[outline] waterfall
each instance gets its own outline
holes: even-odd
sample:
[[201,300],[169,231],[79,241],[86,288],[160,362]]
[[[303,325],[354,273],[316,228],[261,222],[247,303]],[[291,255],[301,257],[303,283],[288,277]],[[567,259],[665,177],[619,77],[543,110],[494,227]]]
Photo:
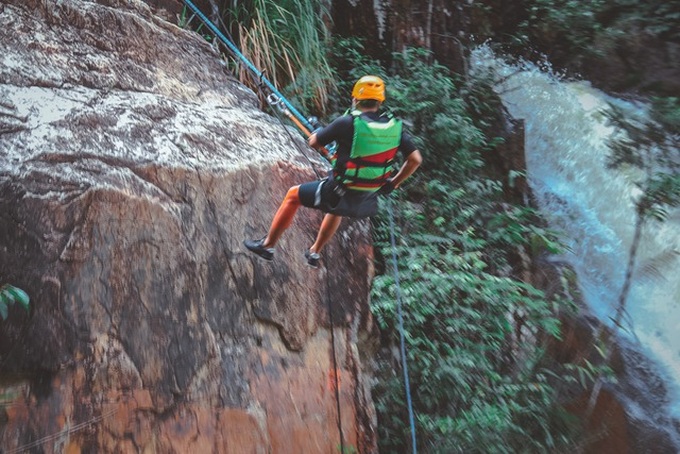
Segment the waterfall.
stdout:
[[[496,88],[504,105],[513,117],[524,120],[527,177],[538,207],[552,229],[559,232],[568,249],[561,258],[575,268],[584,298],[592,311],[601,321],[610,326],[622,286],[635,226],[635,200],[641,193],[635,182],[638,175],[635,171],[609,169],[606,164],[610,151],[606,142],[616,131],[608,125],[603,112],[611,102],[631,113],[646,110],[644,105],[611,97],[584,82],[564,81],[547,70],[528,63],[510,64],[495,56],[488,47],[482,46],[473,52],[470,65],[473,71],[491,70],[499,83]],[[626,304],[627,314],[619,334],[624,342],[633,346],[653,362],[655,371],[662,377],[668,393],[663,402],[672,418],[680,419],[680,210],[675,210],[664,223],[648,222],[644,228],[632,287]]]

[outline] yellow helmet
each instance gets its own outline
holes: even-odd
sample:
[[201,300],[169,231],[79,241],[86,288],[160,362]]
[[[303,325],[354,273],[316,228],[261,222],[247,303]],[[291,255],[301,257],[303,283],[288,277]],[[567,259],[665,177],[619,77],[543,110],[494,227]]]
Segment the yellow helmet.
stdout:
[[383,80],[376,76],[368,75],[360,78],[355,84],[352,91],[352,97],[358,100],[365,100],[370,99],[382,102],[385,100],[385,84]]

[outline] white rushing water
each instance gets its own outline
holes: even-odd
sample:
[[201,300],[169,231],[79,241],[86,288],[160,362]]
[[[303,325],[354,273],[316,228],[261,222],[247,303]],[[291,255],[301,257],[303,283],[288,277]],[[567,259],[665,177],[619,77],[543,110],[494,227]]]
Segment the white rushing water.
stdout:
[[[639,196],[635,173],[609,169],[606,165],[610,151],[606,143],[614,130],[608,125],[602,112],[611,103],[633,112],[642,110],[643,106],[613,98],[593,88],[586,82],[566,82],[530,64],[511,65],[494,56],[488,48],[482,46],[473,53],[471,67],[478,72],[489,67],[502,82],[496,88],[512,117],[524,120],[527,175],[536,202],[552,228],[560,232],[564,241],[570,250],[561,257],[574,267],[584,296],[592,311],[603,321],[610,324],[622,286],[635,226],[634,200]],[[629,316],[624,321],[624,335],[655,363],[669,390],[668,412],[680,419],[680,210],[675,210],[665,223],[649,223],[644,229],[633,283],[626,307]]]

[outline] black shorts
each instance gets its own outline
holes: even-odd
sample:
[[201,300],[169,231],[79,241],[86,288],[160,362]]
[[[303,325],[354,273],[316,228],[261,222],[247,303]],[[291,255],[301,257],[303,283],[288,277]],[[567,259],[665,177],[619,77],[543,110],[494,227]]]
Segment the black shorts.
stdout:
[[334,190],[337,183],[330,178],[301,184],[299,190],[299,197],[302,205],[311,208],[318,209],[324,212],[343,216],[359,218],[369,217],[375,215],[378,209],[377,194],[372,192],[345,190],[343,195],[338,195]]

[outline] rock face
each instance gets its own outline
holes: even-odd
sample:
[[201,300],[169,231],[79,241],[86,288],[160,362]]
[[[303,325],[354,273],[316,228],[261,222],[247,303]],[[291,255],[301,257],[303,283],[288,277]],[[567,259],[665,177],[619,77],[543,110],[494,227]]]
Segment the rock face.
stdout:
[[[290,185],[316,178],[301,152],[305,141],[291,138],[280,123],[257,108],[255,95],[231,79],[214,50],[201,38],[160,19],[146,4],[136,0],[0,0],[0,265],[0,280],[24,288],[31,297],[31,314],[14,311],[0,327],[0,392],[7,400],[0,409],[0,446],[8,453],[36,447],[40,452],[285,453],[337,452],[341,442],[361,452],[375,452],[375,418],[368,381],[361,368],[362,357],[370,356],[373,323],[368,308],[368,292],[373,269],[368,223],[346,221],[322,259],[333,268],[310,271],[301,254],[312,241],[322,214],[303,209],[280,244],[273,263],[256,260],[242,248],[242,239],[265,233],[276,207]],[[339,392],[335,389],[333,351],[338,364]]]

